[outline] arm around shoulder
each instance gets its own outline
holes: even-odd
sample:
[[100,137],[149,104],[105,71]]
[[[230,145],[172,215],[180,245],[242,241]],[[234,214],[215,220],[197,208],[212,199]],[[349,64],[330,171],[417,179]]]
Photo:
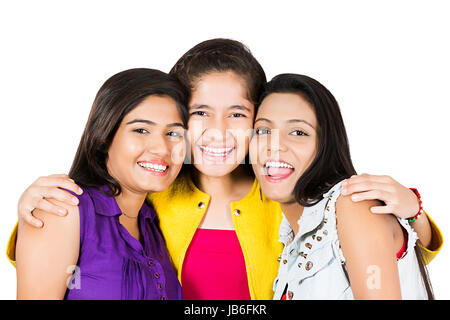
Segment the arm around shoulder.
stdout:
[[355,299],[401,299],[400,283],[395,252],[394,229],[397,221],[393,216],[385,215],[375,215],[370,212],[370,207],[377,205],[374,201],[353,202],[350,197],[341,195],[336,202],[336,214],[338,235],[342,250],[346,260],[346,264],[352,289]]
[[73,267],[77,262],[79,253],[80,241],[80,217],[78,207],[74,206],[68,206],[55,200],[48,200],[54,202],[54,204],[66,207],[68,211],[67,217],[63,219],[57,216],[46,214],[37,209],[33,213],[45,223],[42,229],[38,229],[31,226],[26,223],[19,222],[19,228],[17,237],[16,252],[17,284],[17,299],[63,299],[67,288],[67,284],[72,274]]

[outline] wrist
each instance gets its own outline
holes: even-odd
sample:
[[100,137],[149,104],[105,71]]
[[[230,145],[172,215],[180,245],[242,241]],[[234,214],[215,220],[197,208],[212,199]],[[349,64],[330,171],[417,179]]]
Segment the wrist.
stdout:
[[422,204],[421,196],[417,189],[415,188],[409,188],[416,196],[418,200],[419,205],[419,209],[417,213],[413,216],[409,218],[407,218],[408,222],[411,223],[417,221],[417,220],[423,213],[424,212]]

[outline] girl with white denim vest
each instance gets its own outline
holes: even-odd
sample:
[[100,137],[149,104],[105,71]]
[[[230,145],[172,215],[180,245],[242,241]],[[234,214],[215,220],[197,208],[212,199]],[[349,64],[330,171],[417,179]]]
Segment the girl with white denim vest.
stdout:
[[[345,258],[342,252],[338,235],[335,206],[341,190],[341,183],[337,183],[329,192],[324,194],[324,198],[318,203],[311,207],[306,207],[299,221],[299,230],[295,237],[287,219],[283,216],[280,231],[280,240],[285,246],[281,255],[279,273],[274,283],[274,299],[281,299],[287,286],[287,299],[355,299],[349,282],[345,264]],[[417,239],[416,234],[405,219],[398,219],[399,223],[407,232],[406,252],[398,259],[398,269],[400,281],[401,295],[402,299],[427,299],[427,293],[421,277],[419,265],[414,250]],[[374,290],[380,289],[377,278],[381,270],[375,265],[367,270],[366,285]]]
[[[274,282],[274,299],[434,299],[422,256],[416,245],[418,237],[406,220],[389,215],[372,214],[371,210],[379,202],[371,201],[354,202],[341,193],[344,179],[356,174],[351,160],[346,132],[337,102],[329,91],[317,81],[306,76],[291,74],[283,74],[276,77],[269,82],[263,95],[255,122],[256,137],[251,141],[250,152],[253,168],[262,190],[268,198],[279,202],[283,211],[283,219],[279,230],[280,240],[285,246],[279,258],[280,264],[278,275]],[[370,195],[365,199],[377,199],[376,195]],[[425,214],[419,219],[427,219]]]

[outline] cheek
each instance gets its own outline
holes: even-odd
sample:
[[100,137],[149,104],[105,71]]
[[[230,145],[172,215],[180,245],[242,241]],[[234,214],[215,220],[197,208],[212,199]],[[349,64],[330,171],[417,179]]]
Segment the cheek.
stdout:
[[188,125],[187,133],[188,137],[188,141],[191,145],[195,143],[201,136],[205,126],[201,120],[193,119],[194,120],[189,120]]
[[267,149],[267,141],[260,137],[255,135],[250,141],[249,147],[249,151],[250,159],[251,163],[258,164],[261,157],[267,157],[268,154]]
[[300,174],[303,174],[306,170],[311,164],[315,157],[317,153],[316,146],[312,144],[310,145],[304,145],[296,149],[298,150],[297,155],[296,154],[297,159],[300,159],[300,166],[301,170]]
[[227,127],[226,131],[228,136],[231,138],[235,141],[236,141],[237,146],[241,148],[245,148],[246,154],[247,152],[249,147],[250,141],[252,134],[253,130],[251,121],[241,121],[238,123],[233,123],[228,126]]
[[135,159],[142,153],[145,148],[145,145],[143,141],[130,136],[119,136],[114,139],[108,152],[108,158],[115,162],[125,162],[131,159]]

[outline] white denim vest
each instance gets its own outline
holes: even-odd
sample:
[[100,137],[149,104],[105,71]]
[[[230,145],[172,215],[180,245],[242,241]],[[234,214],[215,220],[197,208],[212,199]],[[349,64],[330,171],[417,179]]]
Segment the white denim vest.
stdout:
[[[280,300],[287,285],[286,298],[295,300],[308,299],[354,299],[345,266],[345,258],[340,247],[336,225],[335,204],[340,194],[342,183],[338,183],[325,194],[320,202],[311,207],[305,207],[299,222],[299,230],[294,239],[292,229],[284,215],[280,228],[280,241],[285,245],[280,258],[280,265],[278,275],[274,282],[274,300]],[[420,272],[414,249],[417,239],[417,235],[405,219],[397,219],[408,234],[408,240],[405,254],[398,261],[398,266],[402,299],[427,299],[427,293]],[[370,282],[370,274],[377,272],[375,266],[373,270],[368,270],[368,285],[376,288],[377,282]]]

